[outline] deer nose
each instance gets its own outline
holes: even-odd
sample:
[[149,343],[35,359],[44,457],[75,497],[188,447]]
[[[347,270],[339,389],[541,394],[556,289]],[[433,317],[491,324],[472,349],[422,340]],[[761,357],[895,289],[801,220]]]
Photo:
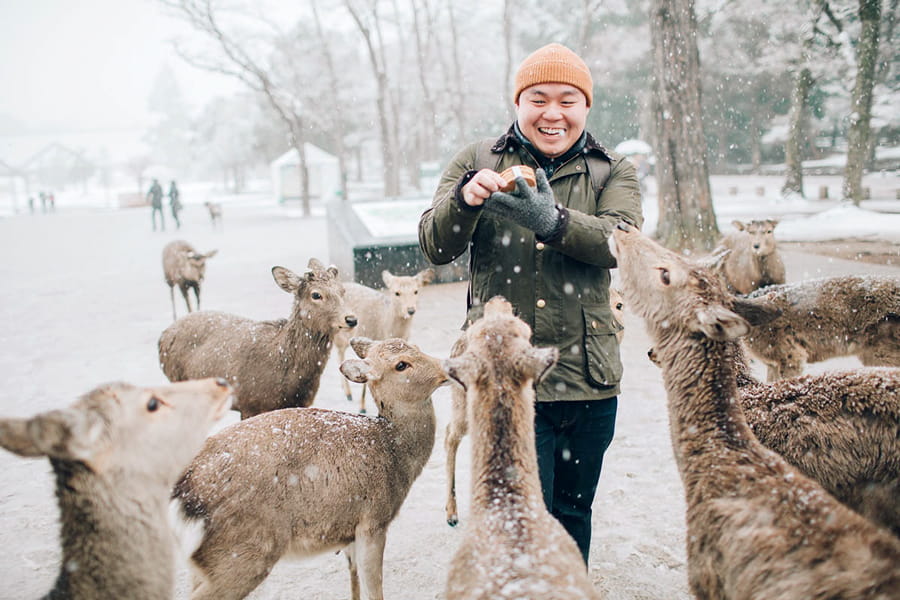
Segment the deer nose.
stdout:
[[357,319],[354,315],[350,315],[345,317],[345,321],[347,325],[351,328],[355,327],[358,323]]
[[616,226],[620,230],[628,232],[632,230],[631,226],[629,224],[620,221]]
[[215,382],[219,387],[223,387],[224,388],[229,387],[227,380],[221,377],[217,378],[216,378]]
[[407,313],[411,316],[415,314],[416,310],[414,307],[411,307],[407,309]]

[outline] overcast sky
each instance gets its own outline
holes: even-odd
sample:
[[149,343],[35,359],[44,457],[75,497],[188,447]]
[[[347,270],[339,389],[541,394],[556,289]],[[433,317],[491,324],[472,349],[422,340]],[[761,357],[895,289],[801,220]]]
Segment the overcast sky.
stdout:
[[175,73],[186,99],[196,108],[214,96],[234,90],[237,85],[229,79],[190,68],[175,55],[168,40],[186,32],[184,26],[165,15],[153,0],[0,0],[0,81],[4,90],[0,95],[0,126],[7,129],[10,119],[31,130],[66,130],[141,128],[147,121],[147,102],[154,79],[164,64],[168,63]]

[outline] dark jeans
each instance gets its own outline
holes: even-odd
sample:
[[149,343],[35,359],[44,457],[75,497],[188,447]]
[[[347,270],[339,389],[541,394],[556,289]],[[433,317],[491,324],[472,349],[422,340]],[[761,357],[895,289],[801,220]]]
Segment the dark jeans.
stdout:
[[165,231],[165,222],[162,207],[152,207],[152,215],[153,231],[156,231],[157,227],[156,218],[158,212],[160,219],[161,230]]
[[576,542],[587,565],[591,538],[591,508],[601,471],[604,454],[614,435],[617,406],[617,396],[608,399],[588,401],[539,402],[535,404],[535,430],[538,464],[544,501],[550,513],[556,517]]

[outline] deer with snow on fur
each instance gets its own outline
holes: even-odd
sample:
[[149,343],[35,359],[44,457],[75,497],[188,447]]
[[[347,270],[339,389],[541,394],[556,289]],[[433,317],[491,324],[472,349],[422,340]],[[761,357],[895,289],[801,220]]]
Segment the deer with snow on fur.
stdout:
[[211,437],[175,487],[173,496],[186,519],[205,522],[205,537],[191,558],[195,572],[192,599],[225,600],[243,598],[259,585],[282,556],[300,557],[343,550],[348,558],[352,600],[360,600],[360,580],[367,600],[383,600],[382,567],[387,530],[430,456],[434,443],[436,419],[430,394],[448,379],[439,361],[399,338],[376,342],[363,338],[353,338],[350,344],[362,360],[348,359],[341,364],[342,373],[356,382],[369,384],[379,417],[313,408],[292,408],[266,413],[237,423]]
[[[762,444],[780,455],[806,475],[820,484],[837,499],[875,523],[884,526],[900,537],[900,434],[900,369],[877,367],[832,371],[816,375],[805,375],[764,384],[753,376],[739,341],[729,341],[734,358],[739,401],[750,428]],[[745,310],[747,305],[742,303],[733,307],[751,322],[760,322]],[[647,353],[656,364],[655,351]]]
[[[456,459],[461,441],[467,435],[469,428],[467,414],[465,390],[459,386],[453,386],[451,390],[451,417],[445,429],[444,445],[446,456],[445,469],[447,480],[445,514],[447,525],[454,526],[459,524],[458,505],[456,495]],[[617,340],[621,345],[624,335],[624,300],[618,288],[610,287],[609,292],[609,299],[615,333]],[[450,356],[455,357],[466,351],[466,336],[465,331],[456,341],[452,347]]]
[[[409,339],[412,320],[417,310],[419,290],[434,279],[434,269],[428,268],[412,276],[398,276],[385,269],[381,274],[386,287],[383,292],[357,283],[345,283],[345,303],[357,318],[358,322],[356,329],[351,332],[341,330],[335,337],[334,343],[339,361],[343,363],[351,335],[365,337],[376,340],[394,338]],[[349,402],[353,400],[350,385],[346,378],[341,378],[343,393]],[[366,389],[363,385],[360,398],[359,413],[366,414]]]
[[258,321],[219,312],[196,312],[179,319],[162,332],[158,344],[160,364],[165,375],[173,382],[210,376],[221,377],[240,383],[234,408],[246,418],[268,411],[291,407],[304,407],[312,404],[331,350],[332,341],[338,330],[355,328],[356,318],[344,305],[344,289],[335,266],[326,268],[314,257],[309,261],[307,270],[299,275],[283,267],[272,267],[273,277],[281,289],[293,295],[293,307],[289,319]]
[[510,599],[526,598],[530,600],[593,599],[599,597],[588,577],[581,554],[572,538],[545,507],[538,473],[534,428],[534,384],[554,366],[558,356],[557,348],[538,349],[530,345],[530,327],[512,314],[512,306],[500,296],[485,304],[484,316],[467,329],[465,352],[444,362],[448,375],[464,387],[472,432],[472,493],[470,522],[459,547],[451,562],[446,591],[447,600]]
[[170,600],[175,592],[176,538],[169,522],[169,496],[172,485],[202,445],[211,426],[228,410],[233,392],[225,380],[210,379],[146,388],[119,382],[97,387],[67,408],[45,412],[28,419],[0,418],[0,446],[23,457],[48,457],[56,478],[56,494],[60,510],[62,561],[55,585],[45,598],[65,598]]
[[785,283],[786,279],[785,268],[776,243],[774,232],[779,220],[769,219],[750,221],[746,223],[736,220],[731,222],[737,231],[724,235],[713,254],[719,254],[728,251],[720,265],[720,273],[729,289],[737,293],[744,294],[766,286]]
[[849,509],[777,454],[763,446],[753,434],[739,404],[732,341],[749,332],[749,323],[732,309],[747,300],[729,294],[717,275],[662,247],[628,225],[622,224],[613,232],[611,250],[617,259],[623,291],[630,308],[644,319],[662,370],[668,401],[673,449],[686,494],[688,578],[694,596],[705,599],[777,598],[786,600],[875,599],[900,598],[900,539]]
[[748,294],[747,299],[766,298],[781,311],[780,316],[767,323],[752,326],[744,341],[749,352],[767,366],[769,381],[800,375],[806,364],[842,356],[856,356],[864,366],[881,366],[900,367],[900,277],[869,276],[835,276],[767,287]]
[[165,280],[170,289],[170,293],[173,315],[173,321],[177,319],[175,304],[174,287],[178,286],[186,304],[188,313],[192,312],[189,291],[193,289],[196,300],[196,309],[200,311],[200,288],[205,275],[206,261],[217,254],[217,250],[213,250],[206,253],[199,253],[189,244],[182,240],[177,240],[166,245],[163,250],[163,268]]

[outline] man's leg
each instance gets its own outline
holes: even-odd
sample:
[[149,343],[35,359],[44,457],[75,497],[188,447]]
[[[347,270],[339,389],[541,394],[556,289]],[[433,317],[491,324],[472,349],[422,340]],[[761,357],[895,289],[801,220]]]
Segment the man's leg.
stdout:
[[557,437],[557,418],[556,414],[559,410],[557,405],[562,403],[543,402],[535,404],[535,438],[539,473],[544,501],[548,511],[553,512],[553,504],[554,470],[557,459],[556,455]]
[[551,511],[575,540],[587,565],[590,548],[592,505],[602,467],[604,454],[614,436],[617,407],[617,397],[608,399],[580,402],[556,403],[565,405],[566,414],[559,424],[560,437],[557,441],[556,460],[554,471],[554,492]]

